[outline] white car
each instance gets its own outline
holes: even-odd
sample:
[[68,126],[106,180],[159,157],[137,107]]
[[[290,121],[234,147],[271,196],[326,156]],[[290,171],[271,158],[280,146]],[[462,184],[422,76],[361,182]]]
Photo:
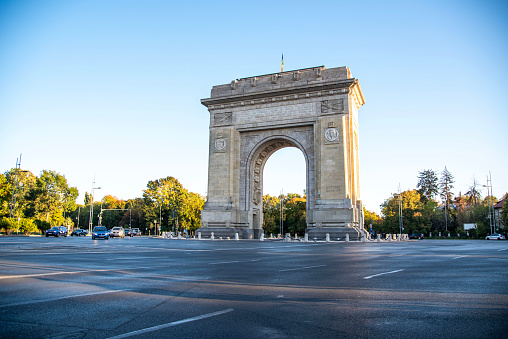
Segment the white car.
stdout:
[[110,232],[110,236],[113,237],[119,237],[124,238],[125,236],[125,232],[123,228],[121,227],[113,227]]
[[492,234],[486,237],[486,240],[506,240],[506,237],[504,235],[496,233]]

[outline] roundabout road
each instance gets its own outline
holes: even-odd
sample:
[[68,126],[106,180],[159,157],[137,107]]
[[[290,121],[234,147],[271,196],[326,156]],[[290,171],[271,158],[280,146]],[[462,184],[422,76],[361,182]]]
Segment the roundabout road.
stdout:
[[427,240],[407,242],[369,243],[287,243],[283,242],[170,240],[144,237],[92,241],[90,237],[47,238],[41,237],[0,237],[0,337],[65,338],[157,338],[166,337],[189,338],[327,338],[345,337],[360,338],[504,338],[508,329],[508,241],[481,241]]

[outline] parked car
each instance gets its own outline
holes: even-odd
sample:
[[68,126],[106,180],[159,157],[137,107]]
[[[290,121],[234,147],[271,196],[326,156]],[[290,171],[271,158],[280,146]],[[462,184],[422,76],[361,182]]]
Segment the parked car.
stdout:
[[68,235],[67,228],[64,226],[55,226],[46,231],[46,237],[53,236],[57,237],[62,236],[68,237],[66,236]]
[[71,236],[86,236],[88,233],[88,231],[81,229],[75,229],[71,234]]
[[424,235],[421,233],[415,233],[413,234],[412,234],[408,237],[411,239],[424,239]]
[[495,234],[492,234],[486,237],[486,240],[506,240],[506,237],[504,235],[497,233],[493,233]]
[[131,234],[134,236],[141,236],[142,234],[139,228],[133,228]]
[[126,236],[130,236],[130,237],[134,236],[132,234],[132,230],[130,229],[124,229],[125,235]]
[[95,226],[92,233],[92,239],[94,240],[98,238],[102,238],[106,240],[110,239],[109,238],[109,232],[106,227],[102,226]]
[[121,227],[114,227],[111,229],[111,233],[110,236],[113,237],[119,237],[124,238],[125,236],[125,230]]

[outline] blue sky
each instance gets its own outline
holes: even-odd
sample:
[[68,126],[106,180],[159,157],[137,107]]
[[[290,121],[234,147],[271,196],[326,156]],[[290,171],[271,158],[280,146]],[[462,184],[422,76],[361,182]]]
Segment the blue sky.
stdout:
[[[43,169],[54,170],[66,176],[70,185],[79,188],[81,204],[86,191],[90,192],[93,179],[102,189],[96,192],[96,200],[108,194],[124,199],[140,197],[148,181],[174,175],[188,190],[206,195],[209,115],[199,99],[209,97],[212,86],[229,83],[233,79],[276,72],[280,69],[280,58],[283,51],[285,70],[324,65],[329,68],[347,66],[361,84],[367,102],[360,110],[360,164],[361,196],[367,209],[379,212],[379,205],[401,186],[402,190],[416,188],[418,170],[431,169],[441,172],[446,166],[455,177],[455,194],[466,192],[475,179],[483,185],[490,170],[495,195],[500,197],[508,191],[506,139],[508,124],[508,23],[508,3],[500,1],[276,1],[237,2],[233,1],[189,1],[185,2],[112,0],[108,1],[0,1],[0,172],[15,167],[16,160],[22,152],[22,167],[38,175]],[[281,191],[302,193],[305,185],[304,157],[295,149],[283,149],[270,158],[265,171],[265,193],[275,195]]]

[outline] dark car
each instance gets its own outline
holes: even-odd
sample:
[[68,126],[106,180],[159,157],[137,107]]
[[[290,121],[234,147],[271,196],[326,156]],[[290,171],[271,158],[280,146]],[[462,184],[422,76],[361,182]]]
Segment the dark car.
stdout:
[[424,235],[421,233],[415,233],[413,234],[412,234],[408,237],[411,239],[424,239]]
[[71,236],[86,236],[88,233],[88,231],[81,229],[78,229],[74,230],[71,234]]
[[107,228],[103,226],[95,226],[92,233],[92,239],[94,240],[100,238],[105,239],[105,240],[109,239],[110,234]]
[[53,236],[57,237],[61,236],[65,236],[66,237],[68,233],[67,230],[68,229],[64,226],[53,226],[55,227],[51,227],[48,231],[47,229],[46,234],[45,232],[46,237]]

